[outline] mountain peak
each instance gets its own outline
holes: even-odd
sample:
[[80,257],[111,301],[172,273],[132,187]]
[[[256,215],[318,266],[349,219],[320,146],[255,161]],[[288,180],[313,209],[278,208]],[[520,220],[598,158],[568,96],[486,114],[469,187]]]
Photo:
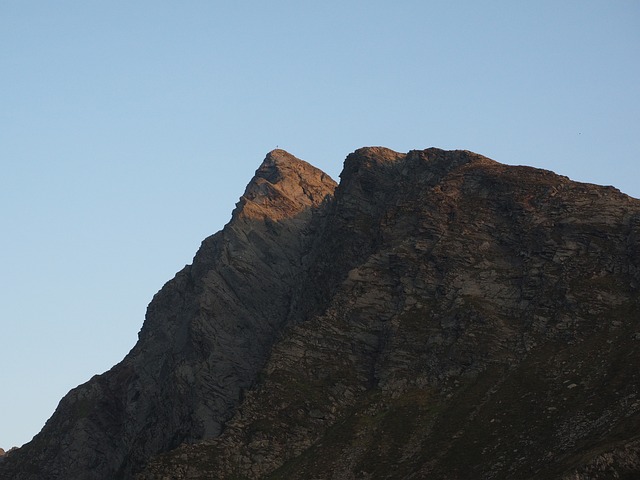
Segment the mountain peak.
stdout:
[[249,218],[253,219],[268,218],[272,220],[278,220],[291,217],[310,207],[316,206],[323,202],[327,196],[332,194],[338,184],[321,170],[298,158],[282,149],[277,149],[269,152],[249,183],[234,212],[233,218]]
[[307,163],[283,149],[276,148],[267,153],[264,162],[275,162],[273,163],[282,162],[302,162]]
[[276,184],[288,177],[319,177],[325,175],[321,170],[298,158],[286,151],[281,149],[276,149],[269,152],[257,170],[254,178],[251,183],[258,178],[262,178],[268,181],[272,184]]
[[366,147],[347,156],[339,187],[323,172],[283,150],[269,152],[245,190],[228,226],[204,241],[193,262],[168,282],[150,303],[137,345],[118,366],[69,392],[35,440],[1,458],[0,479],[27,480],[62,478],[141,480],[164,478],[381,478],[572,478],[637,478],[640,467],[640,348],[640,202],[609,188],[577,183],[540,169],[504,165],[468,151],[431,149],[400,153],[381,147]]

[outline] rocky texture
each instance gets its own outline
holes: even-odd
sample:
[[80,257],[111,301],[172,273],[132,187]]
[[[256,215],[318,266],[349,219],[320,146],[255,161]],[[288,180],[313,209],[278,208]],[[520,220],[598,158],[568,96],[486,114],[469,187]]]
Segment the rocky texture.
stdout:
[[109,371],[72,390],[60,403],[55,413],[35,439],[16,452],[0,471],[0,478],[25,479],[101,479],[128,478],[150,455],[174,448],[181,444],[217,436],[240,401],[245,390],[252,386],[269,353],[272,344],[287,318],[291,295],[312,233],[309,228],[314,213],[333,193],[335,182],[321,171],[281,150],[270,153],[257,171],[224,229],[203,242],[191,265],[184,268],[151,301],[137,344],[122,362]]
[[[578,183],[544,170],[502,165],[472,152],[431,149],[402,154],[381,148],[365,148],[347,157],[338,189],[322,173],[280,151],[273,152],[258,171],[225,230],[205,241],[193,262],[153,299],[137,346],[119,366],[70,393],[36,439],[3,463],[0,478],[67,478],[131,478],[139,466],[138,479],[257,478],[355,478],[540,479],[636,478],[640,473],[640,203],[613,188]],[[38,467],[40,476],[28,475],[27,458]]]

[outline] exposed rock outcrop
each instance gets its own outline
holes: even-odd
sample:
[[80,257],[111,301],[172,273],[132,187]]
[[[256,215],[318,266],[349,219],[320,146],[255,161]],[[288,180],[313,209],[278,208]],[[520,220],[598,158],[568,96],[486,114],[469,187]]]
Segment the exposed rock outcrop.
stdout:
[[122,362],[109,371],[76,388],[63,398],[53,416],[34,440],[20,449],[0,472],[0,478],[24,479],[100,479],[127,478],[153,454],[168,450],[181,444],[217,436],[241,400],[244,391],[253,385],[288,314],[291,294],[300,274],[300,262],[308,248],[314,212],[331,197],[336,183],[321,171],[281,150],[270,153],[257,171],[224,229],[203,242],[191,265],[186,267],[161,289],[151,302],[137,344]]
[[402,154],[383,148],[364,148],[347,157],[339,186],[319,171],[281,151],[272,152],[258,170],[224,230],[205,241],[193,262],[155,296],[136,346],[120,365],[71,392],[39,435],[0,466],[0,478],[328,478],[566,479],[629,478],[640,473],[640,203],[613,188],[579,183],[547,171],[503,165],[471,152],[430,149]]

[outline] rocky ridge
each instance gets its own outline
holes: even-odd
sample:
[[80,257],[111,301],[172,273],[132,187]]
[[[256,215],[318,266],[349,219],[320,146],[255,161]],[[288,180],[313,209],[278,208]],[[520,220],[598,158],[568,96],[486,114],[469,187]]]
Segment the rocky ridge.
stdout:
[[55,413],[34,440],[13,454],[0,471],[0,478],[23,479],[61,478],[96,479],[129,478],[151,455],[174,448],[181,444],[217,436],[241,400],[244,393],[253,384],[288,313],[290,292],[296,281],[300,260],[308,247],[313,213],[335,189],[335,182],[321,171],[281,150],[270,153],[257,171],[233,213],[231,220],[222,231],[204,240],[191,265],[184,268],[156,294],[150,304],[136,345],[121,363],[73,390],[62,399]]
[[330,478],[565,479],[632,478],[640,472],[640,304],[640,203],[611,187],[582,184],[544,170],[503,165],[471,152],[431,149],[403,154],[382,148],[364,148],[347,156],[339,187],[320,171],[282,151],[273,151],[258,170],[224,230],[204,241],[195,259],[153,298],[137,345],[119,366],[69,393],[41,433],[0,467],[0,478]]

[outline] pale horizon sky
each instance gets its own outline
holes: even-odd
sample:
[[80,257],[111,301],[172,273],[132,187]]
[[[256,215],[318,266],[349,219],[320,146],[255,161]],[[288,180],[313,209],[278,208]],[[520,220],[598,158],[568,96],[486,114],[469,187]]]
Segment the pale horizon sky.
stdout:
[[277,146],[317,166],[337,180],[345,157],[357,147],[379,145],[403,152],[431,147],[471,150],[504,163],[545,168],[579,181],[615,186],[631,196],[640,197],[637,154],[640,150],[640,4],[637,0],[603,1],[332,1],[138,1],[0,0],[0,188],[2,284],[0,288],[0,447],[6,449],[28,442],[42,427],[66,392],[119,362],[134,345],[149,301],[165,282],[192,259],[202,239],[221,229],[265,154]]

